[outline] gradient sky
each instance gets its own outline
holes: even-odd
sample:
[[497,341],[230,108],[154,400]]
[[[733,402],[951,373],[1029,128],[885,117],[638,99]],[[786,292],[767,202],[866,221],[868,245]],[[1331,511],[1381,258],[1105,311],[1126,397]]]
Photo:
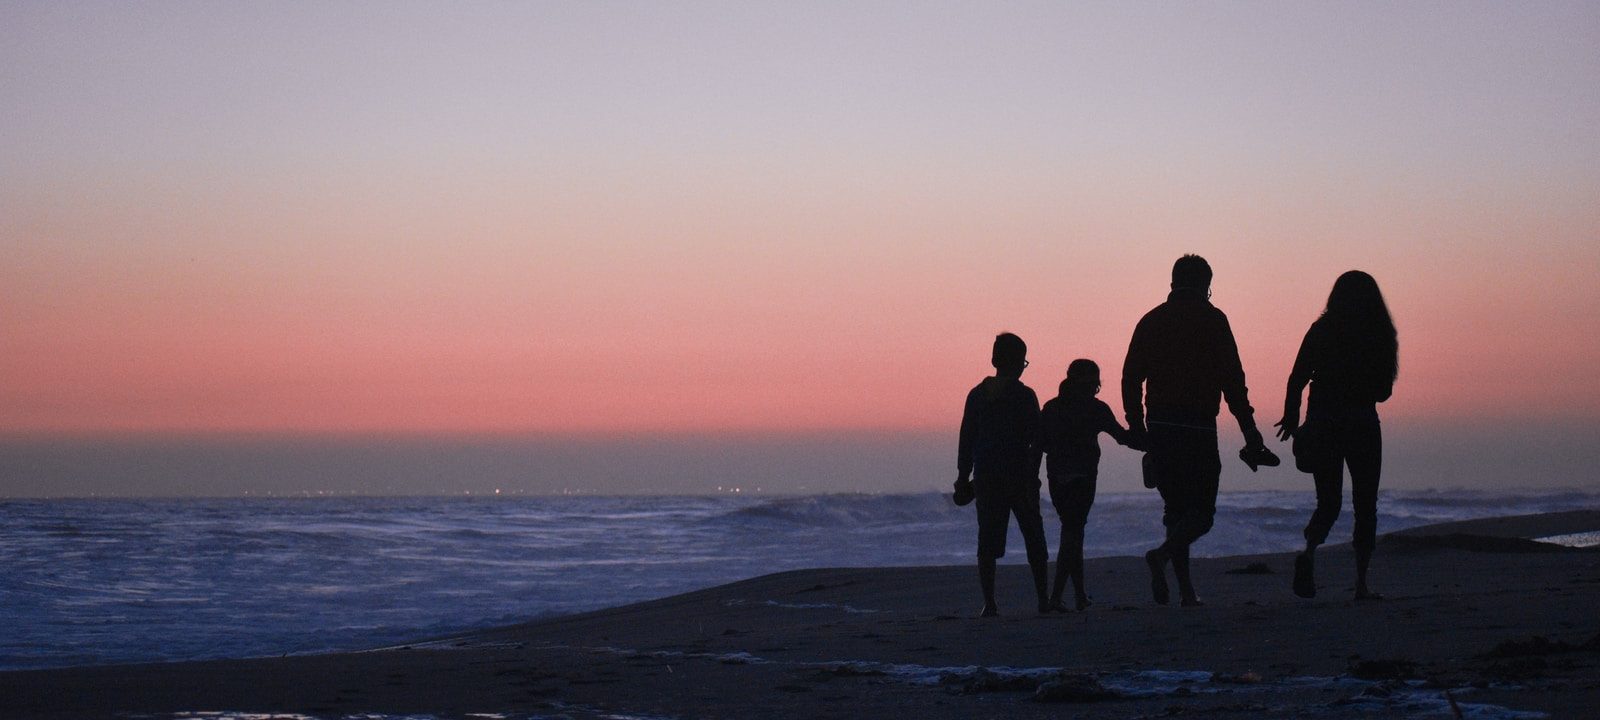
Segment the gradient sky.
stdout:
[[1600,3],[1440,3],[167,3],[9,2],[0,15],[0,434],[25,437],[191,433],[717,434],[844,430],[953,431],[965,390],[987,372],[988,343],[1000,329],[1020,333],[1032,346],[1028,382],[1049,396],[1072,357],[1094,357],[1114,379],[1134,322],[1164,297],[1173,258],[1198,251],[1215,267],[1214,301],[1231,316],[1263,427],[1276,419],[1294,350],[1340,271],[1364,268],[1383,286],[1401,334],[1401,378],[1384,418],[1436,424],[1542,420],[1600,424]]

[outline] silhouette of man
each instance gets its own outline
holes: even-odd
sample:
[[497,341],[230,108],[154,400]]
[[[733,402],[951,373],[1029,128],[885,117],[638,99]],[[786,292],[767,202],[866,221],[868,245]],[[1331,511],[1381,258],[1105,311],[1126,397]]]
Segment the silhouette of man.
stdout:
[[999,615],[994,595],[996,560],[1004,556],[1010,515],[1015,515],[1024,541],[1036,589],[1039,613],[1050,612],[1046,588],[1048,559],[1040,507],[1040,482],[1037,476],[1042,455],[1037,444],[1040,408],[1036,393],[1019,380],[1027,364],[1025,342],[1013,333],[998,334],[993,344],[992,361],[996,374],[983,380],[967,395],[959,438],[957,488],[970,482],[976,498],[979,534],[977,551],[980,583],[984,598],[982,618]]
[[1174,262],[1169,299],[1146,314],[1135,328],[1123,366],[1122,388],[1124,412],[1131,431],[1145,440],[1164,506],[1165,541],[1146,553],[1155,603],[1168,604],[1165,566],[1171,563],[1184,607],[1203,604],[1196,593],[1190,573],[1190,545],[1212,528],[1221,469],[1216,422],[1222,396],[1236,419],[1250,449],[1264,448],[1263,438],[1255,424],[1234,336],[1225,314],[1209,302],[1212,269],[1200,255],[1187,254]]

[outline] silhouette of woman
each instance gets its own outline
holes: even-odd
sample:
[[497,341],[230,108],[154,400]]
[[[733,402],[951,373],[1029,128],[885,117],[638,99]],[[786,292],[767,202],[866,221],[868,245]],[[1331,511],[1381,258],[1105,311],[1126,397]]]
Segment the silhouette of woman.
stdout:
[[[1367,573],[1375,542],[1377,494],[1381,471],[1382,439],[1376,404],[1390,398],[1397,373],[1397,334],[1379,287],[1368,273],[1352,270],[1341,275],[1335,282],[1322,314],[1307,331],[1289,376],[1283,418],[1276,424],[1281,441],[1299,435],[1296,451],[1297,465],[1313,474],[1318,504],[1304,531],[1305,551],[1296,557],[1293,590],[1298,597],[1315,597],[1314,552],[1325,540],[1341,509],[1344,466],[1349,467],[1354,518],[1353,544],[1357,560],[1356,599],[1380,599],[1367,585]],[[1310,382],[1310,394],[1305,425],[1300,424],[1301,393]]]

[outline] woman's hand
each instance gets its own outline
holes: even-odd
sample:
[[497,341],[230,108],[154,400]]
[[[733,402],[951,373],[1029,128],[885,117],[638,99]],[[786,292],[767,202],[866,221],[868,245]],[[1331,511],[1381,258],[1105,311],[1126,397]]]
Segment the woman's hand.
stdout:
[[1286,415],[1278,422],[1273,426],[1278,428],[1276,433],[1280,441],[1286,441],[1292,438],[1298,428],[1299,422],[1297,417]]

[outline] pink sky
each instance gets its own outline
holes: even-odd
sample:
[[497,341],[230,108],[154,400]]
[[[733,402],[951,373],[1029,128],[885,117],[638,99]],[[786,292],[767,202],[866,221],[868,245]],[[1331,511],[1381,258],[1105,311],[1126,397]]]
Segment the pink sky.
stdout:
[[1170,262],[1184,251],[1206,255],[1216,269],[1215,302],[1231,316],[1263,427],[1276,420],[1290,360],[1337,274],[1353,267],[1372,272],[1386,292],[1401,335],[1401,381],[1384,417],[1450,422],[1502,418],[1600,420],[1600,360],[1600,9],[1583,4],[1346,9],[1240,6],[1011,9],[848,4],[805,12],[773,6],[539,6],[450,12],[426,6],[254,10],[228,6],[8,6],[0,11],[4,137],[0,142],[0,434],[199,432],[654,433],[953,428],[965,390],[987,372],[988,341],[1003,329],[1029,340],[1033,364],[1025,380],[1048,396],[1072,357],[1093,357],[1105,370],[1109,402],[1132,325],[1165,295]]

